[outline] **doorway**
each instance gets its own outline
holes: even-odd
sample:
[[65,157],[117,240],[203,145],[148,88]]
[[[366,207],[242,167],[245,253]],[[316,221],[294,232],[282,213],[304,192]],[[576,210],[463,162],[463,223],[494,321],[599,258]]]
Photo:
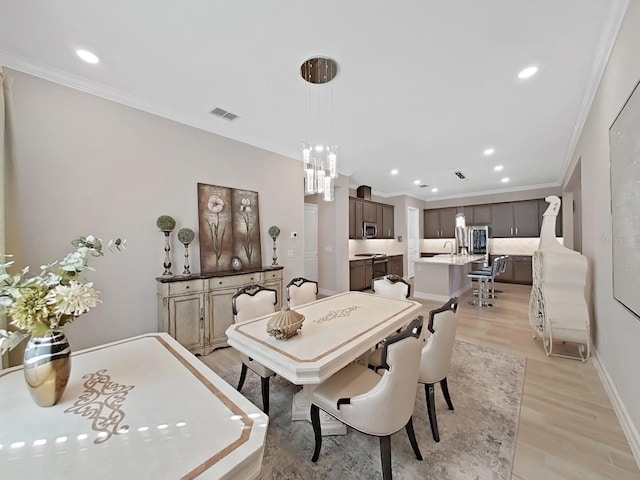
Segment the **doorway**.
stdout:
[[306,203],[304,205],[304,278],[318,282],[318,205]]
[[412,207],[408,207],[407,212],[407,252],[408,266],[407,270],[409,279],[414,277],[414,271],[415,263],[411,260],[415,260],[420,257],[419,238],[419,209]]

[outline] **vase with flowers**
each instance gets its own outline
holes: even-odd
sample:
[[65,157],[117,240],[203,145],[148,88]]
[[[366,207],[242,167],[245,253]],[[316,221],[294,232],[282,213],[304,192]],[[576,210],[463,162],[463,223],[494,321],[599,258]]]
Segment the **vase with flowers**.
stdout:
[[[32,397],[40,406],[52,406],[58,402],[67,384],[71,368],[70,346],[62,328],[100,303],[99,294],[93,287],[93,283],[80,278],[80,274],[85,270],[94,270],[88,264],[89,258],[103,256],[103,241],[91,235],[74,239],[71,243],[76,249],[61,260],[41,267],[39,275],[31,274],[27,266],[18,273],[7,272],[14,262],[0,263],[0,313],[6,313],[17,330],[8,332],[0,328],[0,355],[20,344],[24,339],[29,338],[24,355],[24,375]],[[125,249],[126,240],[116,239],[108,242],[108,250],[113,251]]]

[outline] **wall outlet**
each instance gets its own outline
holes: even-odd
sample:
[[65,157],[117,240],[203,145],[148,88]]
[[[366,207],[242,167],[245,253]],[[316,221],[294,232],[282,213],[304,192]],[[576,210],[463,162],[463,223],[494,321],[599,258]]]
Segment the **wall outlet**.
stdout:
[[325,246],[324,249],[325,252],[328,253],[332,253],[333,251],[332,247],[330,246]]
[[293,258],[294,256],[294,250],[290,250],[292,249],[288,250],[287,255],[288,253],[288,258]]

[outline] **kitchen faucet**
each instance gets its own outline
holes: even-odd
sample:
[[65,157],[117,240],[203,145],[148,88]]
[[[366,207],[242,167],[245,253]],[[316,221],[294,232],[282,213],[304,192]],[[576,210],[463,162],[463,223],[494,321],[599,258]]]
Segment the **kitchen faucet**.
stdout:
[[443,248],[447,246],[448,243],[450,246],[450,255],[454,255],[454,246],[452,242],[448,240],[444,242]]

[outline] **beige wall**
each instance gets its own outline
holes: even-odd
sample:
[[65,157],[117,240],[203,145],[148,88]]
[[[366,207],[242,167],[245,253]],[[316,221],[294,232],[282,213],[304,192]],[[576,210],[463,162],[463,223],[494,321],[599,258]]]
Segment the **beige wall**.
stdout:
[[637,52],[640,41],[640,0],[631,0],[617,40],[574,153],[565,185],[570,181],[570,175],[577,161],[581,158],[582,224],[582,248],[589,261],[592,278],[594,339],[598,358],[622,406],[627,411],[629,424],[623,425],[627,432],[635,435],[635,442],[631,442],[636,454],[640,454],[638,431],[640,424],[640,376],[637,369],[640,364],[640,319],[632,314],[614,299],[612,288],[612,242],[610,174],[609,163],[609,129],[620,110],[640,78],[640,57]]
[[[24,263],[33,269],[64,256],[71,248],[70,239],[91,233],[106,239],[119,235],[128,239],[127,250],[115,256],[108,255],[91,263],[98,270],[87,274],[101,292],[104,303],[65,329],[74,350],[134,335],[157,330],[156,277],[162,274],[164,236],[154,226],[158,215],[169,214],[177,220],[177,229],[188,226],[197,232],[197,182],[258,191],[259,199],[263,265],[271,265],[272,242],[266,231],[270,225],[278,225],[282,232],[278,240],[279,263],[284,266],[285,282],[303,273],[303,239],[290,239],[290,231],[303,232],[304,204],[301,162],[212,134],[18,72],[7,70],[14,79],[17,173],[20,225],[7,225],[21,236]],[[173,273],[182,273],[184,249],[174,234],[172,243]],[[198,236],[190,248],[192,271],[199,271]],[[294,258],[287,258],[286,250],[294,250]]]

